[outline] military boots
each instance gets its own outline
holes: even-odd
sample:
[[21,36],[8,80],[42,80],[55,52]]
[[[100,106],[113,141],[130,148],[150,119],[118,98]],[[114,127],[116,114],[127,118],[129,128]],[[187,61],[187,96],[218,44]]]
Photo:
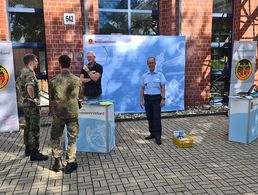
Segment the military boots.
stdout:
[[52,170],[56,172],[60,172],[59,171],[63,170],[64,167],[62,161],[61,157],[57,158],[55,158],[55,161],[53,167],[52,165]]
[[48,160],[48,156],[44,155],[41,153],[40,152],[37,148],[36,150],[34,150],[30,151],[30,160],[33,161],[43,161]]
[[71,173],[77,169],[78,165],[76,161],[70,163],[69,164],[68,162],[65,168],[65,172],[66,174],[70,174]]
[[31,151],[30,150],[28,146],[25,146],[25,156],[30,156]]
[[[30,156],[31,152],[29,145],[26,145],[25,143],[25,156],[27,156],[25,157]],[[39,148],[39,142],[36,146],[36,148]]]

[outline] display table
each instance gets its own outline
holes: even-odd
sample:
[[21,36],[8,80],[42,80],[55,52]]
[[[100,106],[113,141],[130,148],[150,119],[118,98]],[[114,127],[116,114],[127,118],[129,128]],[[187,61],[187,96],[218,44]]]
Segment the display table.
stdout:
[[248,144],[255,140],[258,136],[258,98],[254,98],[250,96],[244,97],[229,96],[229,101],[229,141],[234,141],[246,144]]
[[[77,151],[92,152],[101,153],[107,153],[111,151],[115,146],[115,133],[114,110],[114,103],[106,105],[96,104],[83,104],[79,112],[79,125],[80,131],[76,143]],[[66,147],[67,145],[67,137],[66,139]]]

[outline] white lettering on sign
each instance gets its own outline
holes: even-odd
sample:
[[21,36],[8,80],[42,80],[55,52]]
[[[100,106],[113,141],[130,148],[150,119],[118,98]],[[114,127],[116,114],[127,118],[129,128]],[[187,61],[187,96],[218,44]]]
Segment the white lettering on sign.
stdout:
[[64,24],[67,25],[75,25],[75,13],[64,13]]

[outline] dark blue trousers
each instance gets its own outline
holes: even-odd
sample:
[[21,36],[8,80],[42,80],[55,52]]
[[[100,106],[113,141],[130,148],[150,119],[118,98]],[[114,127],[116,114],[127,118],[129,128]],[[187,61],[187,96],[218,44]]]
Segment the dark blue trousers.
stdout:
[[145,109],[149,126],[149,131],[151,135],[155,137],[156,140],[160,140],[161,138],[162,129],[161,122],[161,110],[160,103],[162,98],[161,95],[145,95],[144,97]]

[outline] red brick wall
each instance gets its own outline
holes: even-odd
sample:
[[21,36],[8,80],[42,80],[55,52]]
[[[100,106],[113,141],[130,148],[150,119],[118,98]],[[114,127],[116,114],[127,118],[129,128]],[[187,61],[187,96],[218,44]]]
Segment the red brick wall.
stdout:
[[178,0],[161,0],[163,1],[159,1],[159,31],[160,35],[177,35],[178,33]]
[[9,40],[8,37],[8,25],[7,20],[6,5],[6,1],[4,0],[0,0],[0,41],[5,41]]
[[210,70],[211,48],[212,19],[212,0],[182,0],[182,35],[186,35],[186,56],[185,79],[185,106],[200,105],[205,104],[209,102],[210,94],[210,89],[209,85],[210,81]]
[[[234,3],[234,9],[235,7],[234,14],[234,32],[233,39],[237,41],[241,40],[245,41],[246,40],[251,40],[258,41],[258,0],[235,0]],[[258,73],[256,70],[255,79],[257,85],[258,83]],[[258,49],[257,47],[257,52],[256,65],[258,68]]]
[[91,34],[98,34],[98,0],[88,0],[88,31],[89,29],[88,33]]
[[[61,0],[63,1],[44,0],[44,19],[45,23],[46,43],[47,50],[48,72],[49,78],[58,73],[60,69],[58,61],[58,57],[63,54],[68,54],[72,59],[72,72],[78,75],[83,64],[83,51],[82,38],[84,33],[84,29],[83,0]],[[64,25],[64,13],[75,13],[76,21],[75,25]]]

